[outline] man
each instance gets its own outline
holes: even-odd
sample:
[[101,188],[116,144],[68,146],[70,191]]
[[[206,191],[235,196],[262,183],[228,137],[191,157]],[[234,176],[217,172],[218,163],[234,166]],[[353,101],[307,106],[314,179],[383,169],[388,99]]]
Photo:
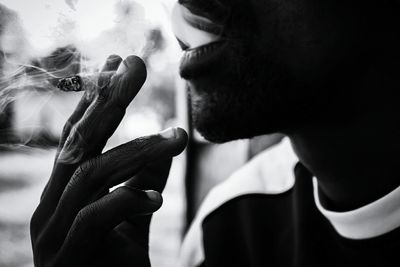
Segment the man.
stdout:
[[[181,66],[181,74],[188,82],[195,126],[209,141],[220,142],[280,131],[288,136],[300,162],[295,169],[296,179],[282,182],[254,171],[262,165],[269,165],[259,156],[234,178],[234,185],[245,186],[247,176],[250,184],[237,197],[213,207],[213,212],[204,215],[199,225],[201,233],[192,235],[201,247],[200,254],[190,248],[190,237],[185,241],[184,255],[195,258],[182,263],[213,266],[398,266],[400,214],[397,163],[399,124],[397,117],[398,107],[395,93],[398,81],[397,72],[399,63],[397,16],[400,7],[398,1],[236,0],[181,0],[174,10],[175,32],[185,52]],[[146,137],[101,154],[103,146],[123,115],[123,110],[143,83],[146,72],[138,59],[130,56],[111,79],[110,88],[90,103],[84,98],[67,124],[52,176],[32,220],[32,237],[36,266],[149,266],[147,251],[149,214],[161,205],[160,195],[154,191],[145,192],[138,189],[162,190],[167,174],[169,159],[184,148],[186,137],[181,130],[175,129],[158,136]],[[107,194],[109,186],[129,179],[128,186]],[[105,67],[105,74],[116,68],[120,60],[114,57]],[[111,108],[117,108],[118,112],[108,113]]]

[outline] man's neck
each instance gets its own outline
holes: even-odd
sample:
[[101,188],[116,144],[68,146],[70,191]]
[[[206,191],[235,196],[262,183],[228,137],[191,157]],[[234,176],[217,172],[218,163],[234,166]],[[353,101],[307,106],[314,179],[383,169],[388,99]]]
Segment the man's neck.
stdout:
[[400,132],[397,120],[392,111],[390,116],[380,116],[376,114],[364,117],[356,122],[346,125],[319,125],[315,127],[310,127],[289,135],[294,149],[300,160],[318,179],[321,192],[325,195],[331,208],[338,211],[352,210],[372,202],[382,197],[400,185],[400,180],[398,176],[399,160],[399,140]]

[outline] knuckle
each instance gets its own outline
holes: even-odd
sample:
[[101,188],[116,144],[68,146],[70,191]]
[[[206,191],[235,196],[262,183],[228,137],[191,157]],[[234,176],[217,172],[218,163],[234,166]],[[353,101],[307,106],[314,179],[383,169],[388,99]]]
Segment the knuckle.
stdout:
[[65,143],[66,146],[77,145],[79,141],[80,133],[78,132],[80,132],[77,125],[74,125],[70,127],[69,134]]
[[87,161],[78,166],[75,172],[71,178],[70,183],[68,183],[67,187],[69,187],[79,185],[89,185],[91,180],[90,177],[92,174],[94,170],[94,166],[91,161]]
[[73,187],[80,187],[91,190],[97,190],[103,186],[100,178],[104,175],[102,173],[103,165],[103,160],[101,157],[97,157],[86,161],[80,165],[79,165],[67,186],[69,191]]
[[71,118],[70,120],[69,118],[65,124],[64,124],[62,132],[62,135],[65,139],[70,132],[72,127],[72,125]]
[[84,152],[87,146],[86,142],[83,135],[76,125],[74,125],[70,130],[59,156],[59,160],[60,160],[66,163],[76,163],[80,161],[84,156]]
[[75,224],[78,225],[82,224],[85,220],[86,214],[88,213],[86,208],[82,208],[84,209],[81,209],[78,213],[75,218]]
[[89,209],[86,207],[81,210],[80,210],[75,218],[73,230],[76,232],[77,231],[83,230],[89,227],[88,225],[89,223],[89,216],[91,213],[90,209]]
[[94,165],[92,160],[89,160],[79,165],[76,171],[74,176],[78,177],[78,178],[90,176],[90,175],[93,171],[95,166]]
[[82,166],[85,176],[85,182],[90,186],[96,184],[98,173],[101,173],[102,161],[103,160],[99,157],[96,157],[85,162]]
[[96,209],[93,205],[89,205],[80,210],[76,216],[72,227],[69,235],[82,236],[83,238],[83,234],[86,238],[90,238],[93,232],[94,226],[96,221],[98,221]]

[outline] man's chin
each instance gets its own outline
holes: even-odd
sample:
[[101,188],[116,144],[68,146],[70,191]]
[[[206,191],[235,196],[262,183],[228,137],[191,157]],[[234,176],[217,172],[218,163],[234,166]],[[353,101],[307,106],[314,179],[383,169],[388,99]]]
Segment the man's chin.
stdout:
[[247,62],[243,62],[234,57],[237,61],[227,62],[226,67],[219,70],[211,71],[204,75],[191,79],[187,82],[192,110],[191,111],[194,126],[204,138],[212,142],[221,143],[238,139],[250,138],[255,136],[280,132],[286,133],[291,131],[303,122],[304,118],[312,118],[312,114],[307,111],[317,99],[308,96],[305,86],[290,78],[285,72],[272,74],[262,68],[256,67],[262,64],[252,59]]
[[194,127],[205,139],[211,142],[216,143],[223,143],[239,139],[247,138],[251,137],[246,135],[241,134],[236,131],[228,130],[232,127],[227,127],[219,123],[211,117],[203,116],[205,115],[200,113],[194,112],[192,116]]
[[262,118],[261,113],[253,114],[251,104],[250,102],[242,101],[241,102],[240,97],[229,95],[214,93],[204,93],[200,95],[192,90],[190,90],[191,113],[194,126],[205,139],[211,142],[218,143],[222,143],[239,139],[244,139],[272,132],[276,132],[275,128],[266,129],[265,125]]

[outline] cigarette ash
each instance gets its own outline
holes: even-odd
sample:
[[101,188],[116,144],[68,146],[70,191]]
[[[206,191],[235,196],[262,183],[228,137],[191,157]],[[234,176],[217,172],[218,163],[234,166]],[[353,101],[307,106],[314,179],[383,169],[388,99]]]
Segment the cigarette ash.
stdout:
[[76,91],[74,92],[82,91],[82,81],[81,77],[77,75],[78,76],[69,77],[60,79],[56,87],[63,91]]
[[85,91],[85,95],[88,97],[92,97],[99,94],[102,89],[108,86],[109,82],[110,83],[113,72],[100,72],[96,73],[80,72],[80,73],[70,76],[58,79],[56,86],[60,91],[69,92],[78,92]]

